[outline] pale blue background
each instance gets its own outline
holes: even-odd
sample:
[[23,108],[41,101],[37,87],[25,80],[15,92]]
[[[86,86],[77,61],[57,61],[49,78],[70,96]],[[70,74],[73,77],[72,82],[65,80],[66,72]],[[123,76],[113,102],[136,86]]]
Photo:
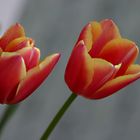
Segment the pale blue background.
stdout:
[[[105,18],[112,18],[116,23],[120,29],[123,36],[135,41],[140,46],[140,0],[117,0],[119,1],[111,0],[27,0],[29,1],[20,0],[19,4],[15,1],[15,5],[10,7],[17,10],[16,12],[9,11],[9,18],[12,20],[7,20],[3,17],[7,7],[5,3],[2,7],[4,7],[0,14],[6,26],[17,21],[24,25],[28,35],[36,40],[36,46],[39,47],[42,53],[42,58],[49,54],[56,52],[60,52],[62,56],[59,62],[47,80],[42,85],[36,92],[22,103],[18,109],[17,112],[6,127],[3,135],[2,140],[39,140],[47,125],[66,99],[71,94],[65,83],[63,77],[67,61],[72,49],[83,26],[88,22],[92,20],[97,20],[99,21]],[[133,140],[139,140],[140,138],[140,80],[139,80],[114,95],[99,101],[89,100],[79,97],[75,101],[64,116],[49,139],[52,140]],[[8,1],[8,5],[10,5],[14,0]],[[1,114],[4,107],[1,105]],[[19,13],[15,17],[15,13]]]

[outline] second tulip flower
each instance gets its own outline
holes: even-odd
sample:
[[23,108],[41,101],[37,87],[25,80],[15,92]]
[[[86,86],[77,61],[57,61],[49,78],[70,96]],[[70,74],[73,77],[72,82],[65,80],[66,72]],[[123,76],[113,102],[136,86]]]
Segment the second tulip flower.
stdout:
[[107,19],[100,22],[93,21],[86,25],[83,29],[75,46],[73,50],[66,68],[65,75],[65,80],[68,86],[74,93],[85,97],[91,99],[98,99],[103,98],[110,95],[131,83],[139,78],[140,78],[140,65],[133,64],[138,55],[139,49],[134,42],[124,38],[120,36],[119,30],[113,21],[109,19]]

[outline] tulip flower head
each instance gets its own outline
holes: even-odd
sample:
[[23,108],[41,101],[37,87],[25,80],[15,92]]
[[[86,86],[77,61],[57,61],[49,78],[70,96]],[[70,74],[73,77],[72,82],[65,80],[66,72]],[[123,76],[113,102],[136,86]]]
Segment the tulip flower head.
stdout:
[[124,38],[120,36],[119,30],[115,23],[109,19],[104,20],[99,22],[94,21],[87,24],[83,29],[73,50],[66,68],[65,75],[65,80],[68,86],[74,93],[85,97],[91,99],[98,99],[106,97],[112,94],[126,86],[136,80],[140,78],[140,65],[136,64],[133,64],[138,55],[139,49],[134,42]]
[[21,101],[31,94],[44,80],[49,74],[50,73],[57,62],[60,56],[60,54],[54,54],[47,57],[41,62],[40,61],[40,53],[39,49],[35,47],[34,41],[30,38],[26,37],[25,34],[23,27],[19,24],[16,24],[12,26],[4,33],[4,35],[0,37],[0,103],[3,104],[13,104],[17,103]]

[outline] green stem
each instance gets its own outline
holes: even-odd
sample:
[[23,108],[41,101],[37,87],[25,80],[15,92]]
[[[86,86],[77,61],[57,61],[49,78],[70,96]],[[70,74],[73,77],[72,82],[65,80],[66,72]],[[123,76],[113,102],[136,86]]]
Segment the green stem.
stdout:
[[4,112],[4,113],[0,121],[0,136],[1,136],[3,129],[9,120],[12,116],[16,110],[18,106],[19,105],[8,105]]
[[69,97],[61,108],[55,116],[53,120],[52,120],[50,124],[42,136],[40,140],[47,140],[51,133],[53,131],[57,124],[60,120],[68,108],[77,96],[76,94],[71,94],[71,96]]

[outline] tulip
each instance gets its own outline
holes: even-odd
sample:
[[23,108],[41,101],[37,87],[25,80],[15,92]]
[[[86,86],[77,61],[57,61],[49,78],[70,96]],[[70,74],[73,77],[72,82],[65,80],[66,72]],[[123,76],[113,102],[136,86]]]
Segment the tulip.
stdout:
[[66,68],[65,75],[65,80],[67,84],[71,91],[77,95],[83,96],[89,99],[100,99],[109,96],[136,80],[140,78],[140,65],[134,63],[137,57],[139,52],[138,48],[134,42],[124,38],[120,35],[119,30],[115,23],[111,19],[106,19],[100,22],[93,21],[87,24],[83,29],[73,50]]
[[3,104],[14,104],[19,102],[23,100],[31,94],[35,89],[39,87],[39,86],[49,74],[50,73],[57,62],[60,56],[60,54],[54,54],[47,57],[42,61],[40,63],[40,51],[39,49],[35,47],[34,41],[30,38],[26,37],[25,34],[23,27],[19,24],[16,24],[12,26],[4,33],[4,35],[0,37],[0,103]]

